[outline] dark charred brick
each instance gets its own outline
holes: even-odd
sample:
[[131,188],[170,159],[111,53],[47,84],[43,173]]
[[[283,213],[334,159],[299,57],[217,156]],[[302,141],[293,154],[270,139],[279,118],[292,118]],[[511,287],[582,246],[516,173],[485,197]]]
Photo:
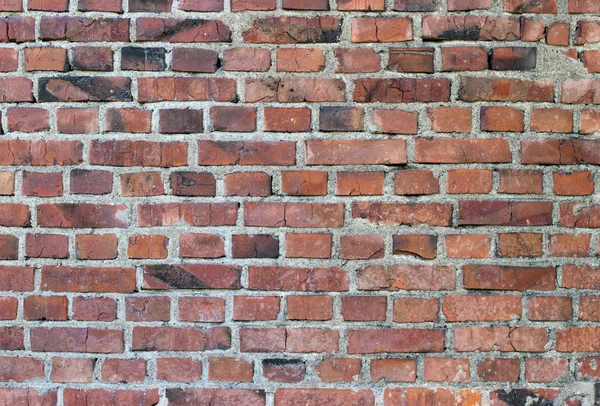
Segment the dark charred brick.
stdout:
[[71,171],[70,178],[70,192],[74,194],[89,194],[98,195],[107,194],[112,191],[113,180],[112,171],[100,170],[75,169]]
[[168,289],[172,288],[179,289],[241,289],[241,269],[235,266],[211,264],[180,264],[178,265],[148,265],[144,266],[144,287],[150,289]]
[[128,0],[129,12],[167,12],[171,11],[172,4],[172,0]]
[[279,241],[271,235],[258,234],[254,235],[232,235],[232,258],[277,258],[279,255]]
[[273,43],[282,44],[305,43],[326,43],[337,42],[340,38],[342,26],[342,22],[339,18],[333,17],[317,17],[313,18],[291,17],[270,17],[272,18],[255,19],[250,29],[243,34],[244,41],[250,43]]
[[493,49],[491,59],[491,66],[493,70],[532,70],[536,68],[537,47],[512,47],[510,48],[497,48]]
[[132,101],[131,84],[131,79],[122,77],[103,77],[81,76],[64,76],[59,78],[43,77],[38,79],[38,88],[39,96],[38,101],[43,102],[51,102],[64,101],[68,102],[81,101]]
[[159,132],[167,134],[190,133],[199,133],[203,132],[203,110],[183,109],[161,109],[159,112]]
[[111,48],[103,47],[82,46],[73,48],[72,53],[73,57],[72,64],[72,68],[76,70],[103,71],[113,71],[113,54]]
[[121,69],[124,70],[151,71],[161,71],[166,69],[165,54],[165,48],[153,48],[131,47],[124,47],[121,52]]
[[172,70],[176,71],[193,72],[212,73],[216,72],[218,64],[218,54],[215,50],[192,48],[174,48],[172,54]]
[[320,131],[362,131],[364,126],[364,109],[357,107],[346,107],[324,106],[320,108]]
[[549,398],[544,397],[544,393],[539,393],[539,391],[534,391],[527,389],[514,389],[510,390],[499,390],[489,393],[493,403],[496,398],[508,406],[554,406],[554,396],[551,396],[548,392]]
[[172,172],[170,182],[173,194],[181,196],[215,196],[216,190],[216,182],[213,174],[204,172]]
[[262,361],[263,371],[263,376],[267,379],[274,382],[278,382],[291,383],[303,381],[306,371],[306,366],[304,361],[299,359],[266,359]]

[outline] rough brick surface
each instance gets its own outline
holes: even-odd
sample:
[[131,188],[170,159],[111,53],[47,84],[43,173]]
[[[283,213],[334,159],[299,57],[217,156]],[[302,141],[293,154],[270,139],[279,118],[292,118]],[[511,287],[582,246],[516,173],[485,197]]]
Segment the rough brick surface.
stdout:
[[583,406],[600,406],[600,201],[600,0],[0,0],[0,379],[0,406]]

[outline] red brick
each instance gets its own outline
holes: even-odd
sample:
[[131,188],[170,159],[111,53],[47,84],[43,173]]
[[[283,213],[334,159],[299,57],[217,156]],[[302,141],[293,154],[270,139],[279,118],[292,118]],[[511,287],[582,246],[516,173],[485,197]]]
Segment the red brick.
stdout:
[[517,102],[521,101],[540,102],[554,102],[554,83],[551,81],[541,81],[518,79],[505,79],[485,77],[463,77],[460,82],[459,99],[467,102],[480,101],[494,101]]
[[423,163],[488,163],[511,162],[512,158],[509,143],[504,139],[493,138],[483,139],[478,139],[434,138],[432,139],[420,138],[415,139],[415,156],[416,162]]
[[279,302],[279,297],[275,296],[236,296],[234,299],[234,309],[233,320],[246,321],[273,320],[277,319],[280,307]]
[[444,348],[444,330],[438,329],[388,329],[354,330],[348,330],[348,354],[362,354],[388,352],[441,352]]
[[520,110],[508,107],[490,106],[482,106],[480,115],[481,125],[481,130],[486,131],[518,132],[524,132],[524,113]]
[[271,54],[268,49],[254,48],[232,48],[224,50],[223,54],[223,69],[227,71],[267,72],[271,65]]
[[187,144],[182,142],[167,142],[163,143],[159,142],[121,140],[109,141],[104,142],[97,140],[92,141],[89,157],[90,163],[96,165],[128,167],[131,166],[137,166],[174,167],[187,165]]
[[233,79],[223,78],[172,77],[147,77],[138,79],[138,102],[145,102],[174,101],[216,101],[228,102],[236,100],[236,84]]
[[521,18],[521,40],[528,42],[537,42],[544,38],[546,29],[545,22],[539,19],[525,18]]
[[594,186],[593,174],[588,171],[580,171],[582,172],[566,173],[553,172],[553,183],[554,193],[558,196],[581,196],[594,194]]
[[223,322],[225,319],[225,300],[220,298],[200,297],[181,297],[179,300],[179,318],[181,321],[194,322]]
[[546,37],[546,42],[550,45],[565,46],[569,46],[570,30],[570,24],[567,22],[561,22],[557,21],[550,24],[547,30]]
[[490,255],[490,249],[491,239],[489,235],[479,234],[456,234],[454,235],[446,235],[446,252],[448,257],[455,258],[488,258]]
[[341,19],[336,17],[325,16],[311,18],[297,17],[279,17],[259,18],[254,20],[250,29],[243,33],[243,41],[249,43],[272,43],[283,44],[306,43],[335,42],[338,40],[341,34]]
[[460,202],[458,214],[458,225],[519,225],[523,226],[544,225],[548,225],[552,223],[552,202],[531,202],[509,201],[481,201],[465,200]]
[[519,257],[540,257],[542,254],[542,235],[535,233],[503,233],[498,235],[498,254],[503,257],[508,257],[512,258]]
[[159,132],[168,134],[191,133],[196,133],[203,132],[203,110],[181,109],[161,109],[159,112]]
[[62,48],[46,47],[32,47],[24,49],[25,69],[27,71],[56,71],[63,72],[68,70],[67,50]]
[[347,291],[349,286],[349,279],[347,274],[341,268],[317,268],[313,269],[305,268],[289,268],[273,266],[250,266],[248,270],[248,288],[254,290],[272,290],[295,291],[324,292],[322,291]]
[[306,405],[311,404],[319,405],[323,404],[338,405],[351,405],[374,406],[374,397],[372,391],[367,389],[360,390],[346,389],[322,388],[317,389],[299,388],[278,388],[275,393],[275,406],[282,406],[296,404],[302,404]]
[[246,0],[232,0],[231,8],[233,12],[246,11],[259,11],[274,10],[277,3],[273,0],[252,0],[254,1]]
[[75,244],[76,246],[76,255],[77,259],[90,260],[108,260],[117,258],[118,254],[118,242],[116,234],[80,234],[76,236]]
[[520,24],[518,18],[506,17],[499,17],[495,18],[487,16],[471,15],[464,16],[456,15],[430,15],[424,16],[422,24],[422,39],[434,40],[501,41],[519,40],[520,36]]
[[251,107],[237,107],[223,106],[221,107],[212,107],[210,110],[210,118],[214,131],[239,132],[251,132],[256,130],[256,109]]
[[244,207],[245,212],[244,225],[252,227],[271,227],[314,228],[338,228],[343,225],[344,217],[344,210],[343,204],[312,203],[291,203],[269,202],[245,202]]
[[222,237],[214,234],[186,233],[182,233],[179,237],[179,253],[182,258],[219,258],[225,256],[224,247],[224,242]]
[[124,359],[107,359],[102,363],[101,372],[101,380],[107,382],[126,383],[139,382],[143,382],[146,376],[146,361],[141,359],[130,360]]
[[365,219],[372,223],[383,225],[415,225],[426,224],[434,226],[446,226],[450,225],[452,210],[451,205],[439,203],[408,203],[404,204],[400,203],[396,204],[392,203],[373,203],[363,202],[353,204],[352,209],[352,217],[355,218]]
[[15,49],[4,48],[0,50],[0,72],[13,72],[17,70],[18,66],[18,51]]
[[69,241],[68,236],[56,234],[27,234],[26,241],[26,258],[57,258],[64,259],[69,257]]
[[344,296],[342,299],[342,316],[345,321],[385,321],[386,315],[387,301],[386,297],[380,296]]
[[477,370],[478,375],[482,380],[487,382],[491,381],[498,382],[515,382],[518,380],[520,371],[520,361],[517,359],[509,359],[497,358],[493,359],[489,358],[478,363]]
[[337,172],[337,184],[336,195],[348,196],[369,195],[379,195],[383,194],[384,178],[384,172],[343,172]]
[[57,110],[56,116],[57,124],[57,129],[60,133],[69,134],[79,134],[98,133],[98,108],[61,108]]
[[566,227],[596,228],[600,227],[600,221],[599,212],[600,206],[593,204],[561,203],[560,206],[560,224]]
[[274,142],[250,141],[198,141],[198,159],[199,165],[217,166],[230,165],[281,165],[286,166],[295,164],[295,143],[286,141]]
[[449,295],[444,298],[442,309],[447,321],[451,322],[466,321],[508,321],[521,316],[521,301],[519,296],[505,295],[492,295],[480,296],[458,295]]
[[361,363],[360,359],[329,358],[327,358],[314,368],[322,382],[352,382],[360,375]]
[[110,298],[97,298],[75,297],[73,300],[73,314],[75,320],[94,321],[100,321],[109,322],[115,320],[117,317],[117,305],[114,299]]
[[49,115],[47,110],[39,108],[21,108],[15,107],[7,109],[7,127],[8,131],[21,132],[35,132],[47,130],[49,129]]
[[528,382],[553,382],[569,374],[569,369],[568,360],[564,359],[538,358],[529,358],[525,360],[525,375]]
[[306,371],[306,367],[304,361],[297,359],[266,359],[262,361],[263,375],[267,380],[275,382],[293,383],[303,381]]
[[281,188],[284,193],[295,196],[323,196],[327,194],[328,173],[324,171],[285,171],[280,174],[282,179]]
[[395,174],[395,193],[401,195],[426,195],[439,193],[439,185],[438,180],[432,172],[427,170],[404,170]]
[[18,140],[0,140],[0,150],[7,151],[11,151],[11,154],[6,154],[0,157],[0,164],[5,165],[51,166],[62,165],[74,165],[82,161],[82,143],[78,141],[40,141]]
[[208,359],[208,379],[212,381],[243,382],[252,382],[254,370],[253,367],[253,362],[245,359],[227,358],[223,357],[217,358],[213,357]]
[[160,172],[138,172],[136,173],[120,174],[121,188],[121,196],[129,196],[133,197],[140,196],[155,196],[164,194],[164,187]]
[[360,103],[374,103],[378,102],[385,103],[444,102],[450,100],[450,81],[447,79],[418,79],[406,78],[404,79],[359,79],[355,80],[355,89],[353,95],[353,101]]
[[285,347],[286,352],[299,353],[334,353],[338,351],[339,336],[339,332],[336,330],[313,328],[296,328],[292,329],[286,329],[286,336]]
[[143,18],[138,18],[136,22],[136,33],[137,41],[152,41],[175,42],[189,43],[202,42],[231,42],[231,34],[228,27],[220,20],[183,19],[173,18]]
[[156,405],[159,401],[159,394],[158,389],[139,390],[127,389],[116,390],[100,389],[70,389],[68,388],[63,390],[64,406],[76,406],[83,405],[88,406],[94,404],[110,404],[114,402],[114,404],[143,405]]
[[172,60],[171,69],[174,71],[192,72],[203,73],[212,73],[216,72],[218,63],[218,53],[213,50],[197,48],[184,48],[178,47],[173,49],[172,54]]
[[390,48],[387,69],[393,71],[404,73],[434,73],[434,48]]
[[381,68],[381,58],[374,50],[367,48],[337,48],[335,52],[337,63],[336,73],[357,73],[361,72],[365,73],[372,72],[378,72]]
[[330,258],[332,250],[332,236],[329,234],[296,234],[288,233],[286,236],[286,257],[291,258]]
[[[18,299],[14,297],[0,297],[0,320],[13,320],[17,318]],[[30,298],[28,297],[26,300]]]
[[216,182],[213,174],[201,172],[171,172],[170,184],[173,192],[173,194],[181,196],[215,196],[216,190]]
[[413,39],[412,26],[412,18],[378,18],[364,17],[362,18],[356,18],[352,19],[352,25],[351,32],[352,42],[356,43],[373,42],[394,42],[409,41]]
[[597,352],[599,347],[598,344],[598,338],[600,334],[600,330],[596,327],[572,327],[568,328],[560,329],[556,331],[556,350],[559,352]]
[[348,107],[324,106],[320,107],[319,120],[319,130],[324,132],[345,131],[343,132],[362,131],[364,127],[364,109],[357,107]]
[[436,257],[437,249],[437,236],[433,235],[403,235],[393,234],[393,255],[410,255],[426,259],[432,259]]
[[542,189],[543,175],[541,171],[537,170],[504,169],[503,169],[499,172],[499,185],[498,190],[500,193],[523,194],[537,194],[542,193]]
[[424,357],[424,379],[428,381],[441,382],[453,382],[455,383],[468,382],[470,378],[470,364],[468,359],[460,358],[444,358]]
[[70,192],[73,194],[89,194],[98,195],[107,194],[112,191],[113,181],[113,176],[110,171],[102,170],[95,170],[75,169],[70,172]]
[[135,277],[135,269],[131,268],[102,267],[80,267],[58,266],[46,265],[42,267],[41,288],[42,291],[64,292],[99,293],[124,293],[133,292],[136,286]]
[[337,9],[343,11],[383,11],[385,8],[385,2],[382,0],[337,0]]
[[0,363],[3,367],[0,371],[0,381],[5,381],[23,382],[38,378],[44,378],[44,364],[43,360],[29,357],[11,357],[5,356],[0,358]]
[[405,164],[407,161],[405,140],[306,140],[306,161],[308,165],[360,165],[373,164],[392,165]]
[[42,327],[33,327],[30,332],[31,340],[31,347],[32,351],[58,352],[80,352],[101,353],[105,354],[112,353],[122,353],[124,349],[123,331],[119,330],[115,330],[88,328],[60,327],[54,327],[50,328]]
[[149,110],[133,108],[123,108],[119,109],[108,109],[106,112],[106,130],[109,132],[145,133],[149,133],[151,130],[151,116],[152,112]]
[[573,131],[573,120],[572,111],[554,108],[534,108],[531,113],[531,127],[532,131],[539,132],[564,133],[569,133]]
[[179,2],[179,9],[187,11],[213,12],[223,11],[224,7],[224,0],[183,0]]
[[590,246],[590,234],[570,235],[572,234],[551,234],[549,237],[548,251],[550,256],[559,257],[585,257],[588,255]]
[[388,134],[417,134],[418,130],[418,113],[399,110],[374,109],[372,113],[373,124],[377,126],[380,132]]
[[42,320],[65,321],[68,317],[67,313],[68,303],[66,296],[29,296],[25,298],[23,306],[23,317],[27,320]]
[[591,79],[570,79],[564,81],[561,88],[562,102],[568,104],[600,104],[600,81]]
[[220,403],[225,404],[244,404],[248,406],[265,406],[265,392],[261,390],[222,388],[170,388],[166,390],[166,394],[169,404],[173,406],[184,406],[188,404],[201,404],[205,402],[211,403],[216,405]]
[[24,350],[24,333],[22,327],[0,327],[0,349],[5,350]]
[[325,66],[325,56],[322,50],[318,48],[277,48],[277,71],[284,72],[320,72]]
[[332,79],[299,77],[297,78],[286,78],[276,79],[272,78],[262,79],[246,79],[245,84],[245,101],[249,103],[256,102],[269,102],[276,101],[282,103],[321,102],[341,102],[345,101],[345,83],[340,79]]
[[0,101],[5,102],[26,102],[33,101],[32,82],[30,79],[23,77],[8,77],[0,79]]
[[287,316],[288,320],[332,320],[332,309],[333,301],[331,296],[321,295],[291,295],[287,297]]
[[167,203],[165,204],[142,204],[138,206],[138,222],[140,227],[152,227],[173,225],[182,222],[185,224],[195,226],[211,226],[234,225],[237,219],[238,203]]
[[53,358],[51,362],[52,368],[50,378],[52,382],[71,383],[92,383],[95,361],[94,359],[80,358]]
[[[530,290],[551,291],[556,288],[556,271],[554,267],[528,267],[489,265],[467,265],[463,267],[464,283],[465,287],[469,289],[513,290]],[[521,234],[524,239],[528,237]]]
[[[582,375],[580,376],[587,377],[597,379],[599,374],[596,366],[599,358],[589,357],[579,359],[577,372]],[[568,372],[568,367],[567,370]]]
[[375,359],[371,360],[370,369],[370,374],[372,382],[379,382],[385,379],[389,382],[415,382],[417,373],[416,368],[417,370],[416,360],[412,359]]
[[[78,70],[101,71],[113,71],[113,53],[111,49],[107,47],[77,46],[72,49],[72,68]],[[78,4],[93,2],[98,0],[81,0]],[[119,12],[122,4],[118,3]],[[103,2],[106,5],[111,3],[109,2]]]
[[488,69],[488,54],[484,47],[441,47],[442,65],[442,71],[479,71]]
[[568,288],[585,289],[597,289],[597,286],[600,286],[600,268],[594,268],[589,265],[572,265],[568,264],[563,266],[562,287]]
[[170,382],[192,382],[200,380],[202,373],[202,362],[187,358],[160,358],[156,360],[157,370],[156,375],[157,379]]
[[581,45],[591,43],[595,43],[600,42],[600,22],[595,21],[578,20],[575,35],[575,45]]
[[455,169],[447,171],[447,177],[448,181],[447,186],[447,193],[454,194],[466,194],[489,193],[492,188],[492,173],[490,170],[480,169]]
[[5,196],[10,196],[14,194],[15,178],[15,173],[11,172],[4,171],[0,173],[0,195]]
[[19,243],[19,239],[17,237],[9,235],[0,235],[0,260],[18,260]]
[[229,327],[217,327],[207,328],[185,327],[163,326],[157,327],[135,326],[132,332],[132,350],[137,351],[206,351],[219,349],[222,350],[231,348],[231,333]]
[[62,196],[63,190],[62,174],[57,172],[48,173],[36,172],[24,172],[23,174],[22,193],[27,196],[48,197]]
[[311,126],[311,111],[307,108],[285,108],[265,107],[264,112],[264,130],[271,132],[304,132],[310,130]]
[[383,237],[375,235],[354,235],[350,236],[340,236],[340,258],[349,260],[383,258],[384,256],[384,241]]
[[600,312],[598,312],[598,306],[600,303],[600,296],[581,296],[579,304],[579,319],[585,321],[600,321]]
[[129,321],[145,322],[158,321],[170,321],[170,298],[165,296],[154,296],[152,297],[127,297],[125,303],[126,319]]
[[224,194],[227,196],[269,196],[271,193],[271,176],[264,172],[235,172],[224,175]]

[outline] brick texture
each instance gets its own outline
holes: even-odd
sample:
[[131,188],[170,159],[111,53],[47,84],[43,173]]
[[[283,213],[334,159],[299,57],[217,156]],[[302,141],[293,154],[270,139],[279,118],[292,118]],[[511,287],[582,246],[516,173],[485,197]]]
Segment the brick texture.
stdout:
[[600,238],[600,49],[600,0],[0,0],[0,405],[59,406],[600,406]]

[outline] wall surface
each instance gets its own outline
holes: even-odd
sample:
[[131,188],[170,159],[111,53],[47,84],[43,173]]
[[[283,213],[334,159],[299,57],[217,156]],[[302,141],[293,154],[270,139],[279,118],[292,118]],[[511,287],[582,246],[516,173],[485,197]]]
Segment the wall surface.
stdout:
[[0,0],[0,167],[0,405],[26,406],[149,406],[153,405],[254,406],[575,406],[600,404],[600,269],[599,265],[600,186],[600,69],[600,0]]

